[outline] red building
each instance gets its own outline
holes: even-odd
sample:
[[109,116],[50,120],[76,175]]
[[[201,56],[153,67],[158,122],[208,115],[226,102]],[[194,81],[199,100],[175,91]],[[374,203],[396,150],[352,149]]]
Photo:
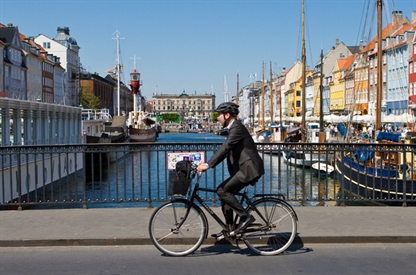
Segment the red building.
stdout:
[[[409,78],[408,76],[409,81],[408,90],[409,88],[408,94],[409,92],[409,100],[408,104],[409,108],[409,113],[413,115],[414,116],[416,116],[416,36],[413,36],[413,40],[411,44],[410,50],[409,67],[408,65],[409,71]],[[410,125],[408,126],[414,127],[414,125]]]

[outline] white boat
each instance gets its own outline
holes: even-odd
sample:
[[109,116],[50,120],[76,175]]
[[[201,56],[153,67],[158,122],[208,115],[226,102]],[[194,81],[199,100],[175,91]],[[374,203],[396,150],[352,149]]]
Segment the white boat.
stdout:
[[[311,167],[315,163],[319,162],[324,163],[331,160],[326,159],[326,155],[319,152],[315,152],[314,146],[315,146],[314,142],[301,143],[302,135],[301,127],[292,127],[287,130],[288,137],[282,145],[283,149],[283,154],[282,154],[284,161],[291,165],[303,167]],[[315,133],[315,129],[308,131],[308,136]],[[296,146],[301,145],[302,146]]]
[[91,109],[82,109],[82,134],[86,143],[104,143],[123,142],[126,138],[126,134],[125,117],[111,116],[108,109],[104,108],[99,110]]
[[[82,109],[82,132],[84,143],[92,144],[101,143],[122,143],[128,141],[127,128],[125,124],[125,116],[111,116],[108,109],[103,108],[98,110],[88,109]],[[112,151],[105,154],[97,154],[97,157],[100,156],[105,158],[101,161],[107,162],[107,157],[111,164],[125,155],[122,150],[117,152]],[[87,164],[90,164],[89,156],[87,153]],[[97,158],[96,163],[100,163]]]
[[317,172],[318,176],[322,178],[335,176],[334,175],[335,168],[333,166],[325,163],[319,162],[317,162],[313,164],[312,163],[311,168]]

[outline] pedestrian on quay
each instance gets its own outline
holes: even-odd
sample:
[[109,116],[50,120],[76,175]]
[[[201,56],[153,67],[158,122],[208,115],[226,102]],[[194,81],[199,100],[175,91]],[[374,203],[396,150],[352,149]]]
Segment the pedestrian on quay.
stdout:
[[374,128],[372,124],[370,124],[368,128],[368,135],[369,139],[372,139],[373,138],[373,134]]
[[334,137],[335,136],[335,132],[334,127],[331,123],[329,127],[330,129],[330,133],[331,137]]
[[[231,102],[226,102],[221,104],[214,110],[219,113],[217,119],[224,129],[228,130],[227,138],[220,148],[214,154],[207,163],[200,163],[197,170],[201,172],[214,167],[226,159],[230,177],[220,184],[216,190],[222,205],[222,211],[230,231],[234,221],[233,216],[233,211],[241,218],[238,227],[233,231],[237,233],[241,232],[256,220],[245,209],[235,197],[234,194],[238,192],[248,185],[254,185],[264,173],[264,164],[257,150],[257,147],[247,129],[237,117],[239,113],[239,106]],[[218,239],[222,238],[223,232],[211,235]]]

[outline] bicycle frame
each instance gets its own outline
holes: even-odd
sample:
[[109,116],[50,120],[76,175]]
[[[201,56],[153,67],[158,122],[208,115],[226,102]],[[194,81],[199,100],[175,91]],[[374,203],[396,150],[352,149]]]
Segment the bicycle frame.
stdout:
[[[197,181],[194,187],[190,197],[188,200],[189,204],[184,218],[177,226],[177,228],[180,228],[186,219],[189,213],[191,206],[195,200],[199,202],[202,206],[214,219],[222,228],[224,231],[229,232],[230,230],[226,224],[222,220],[207,204],[204,199],[201,198],[198,194],[199,191],[211,193],[216,193],[216,189],[208,188],[203,188],[199,187],[199,182],[202,175],[198,172]],[[269,223],[252,203],[257,200],[252,201],[247,195],[248,186],[244,187],[244,192],[240,192],[233,194],[241,197],[241,203],[246,202],[248,206],[247,207],[256,212],[263,221],[267,224]],[[280,201],[289,207],[297,220],[297,216],[295,212],[291,206],[283,200],[279,199],[278,197],[284,197],[283,195],[277,194],[278,195],[272,194],[259,194],[254,196],[254,198],[276,197]],[[235,219],[234,225],[236,221]]]

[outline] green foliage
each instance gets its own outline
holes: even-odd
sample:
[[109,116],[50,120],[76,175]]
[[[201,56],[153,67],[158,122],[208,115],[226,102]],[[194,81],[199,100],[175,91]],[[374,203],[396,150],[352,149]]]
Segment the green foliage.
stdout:
[[175,122],[179,123],[181,120],[180,116],[176,113],[162,113],[161,116],[163,121],[171,122]]
[[219,112],[212,112],[211,115],[211,120],[213,121],[217,121],[218,113]]
[[94,95],[93,91],[91,91],[90,87],[81,87],[80,98],[80,103],[84,109],[100,109],[101,107],[101,102],[99,97],[95,95]]

